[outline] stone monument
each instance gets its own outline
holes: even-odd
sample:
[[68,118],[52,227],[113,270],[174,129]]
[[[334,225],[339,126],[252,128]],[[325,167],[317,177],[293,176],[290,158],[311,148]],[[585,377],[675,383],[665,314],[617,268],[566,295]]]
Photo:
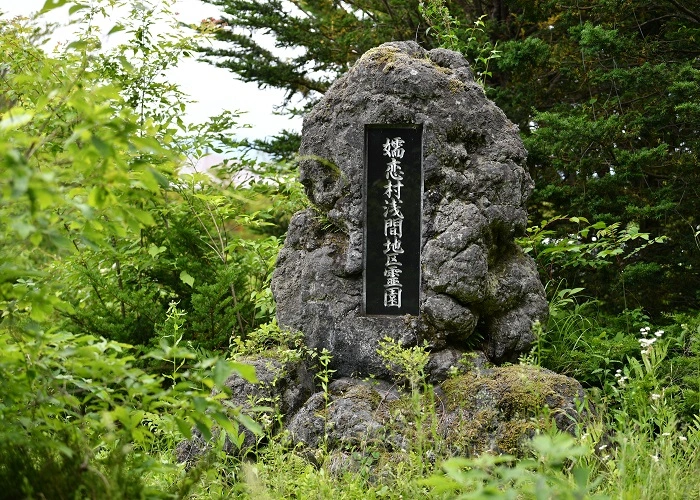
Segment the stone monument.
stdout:
[[405,346],[428,344],[433,357],[451,360],[468,350],[483,350],[491,362],[512,361],[529,349],[533,340],[532,324],[546,319],[548,307],[533,260],[524,254],[513,238],[525,232],[527,221],[525,204],[534,184],[524,168],[526,153],[516,128],[486,96],[461,54],[443,49],[426,51],[414,42],[392,42],[368,51],[345,76],[338,79],[304,120],[300,157],[300,178],[313,207],[298,213],[291,220],[285,245],[279,256],[272,283],[279,325],[304,332],[308,346],[331,351],[338,376],[384,375],[387,371],[377,353],[378,342],[387,335]]
[[[329,454],[329,471],[343,472],[358,465],[349,450],[373,450],[403,461],[417,436],[415,407],[401,387],[400,373],[390,373],[377,352],[380,340],[388,336],[405,347],[429,346],[426,382],[433,385],[434,400],[425,397],[420,413],[439,416],[436,432],[446,445],[445,454],[528,453],[527,440],[553,421],[561,431],[569,431],[586,417],[583,387],[575,380],[532,365],[491,366],[527,352],[533,340],[532,323],[547,318],[547,302],[533,262],[514,242],[514,237],[524,232],[527,223],[525,204],[534,184],[523,167],[526,155],[515,126],[485,96],[461,54],[445,50],[425,51],[413,42],[393,42],[370,50],[331,88],[304,121],[299,173],[313,207],[298,213],[291,220],[285,245],[279,256],[272,283],[280,326],[304,332],[307,346],[332,352],[335,379],[315,395],[311,358],[292,358],[272,350],[238,360],[255,365],[260,384],[252,384],[235,375],[225,382],[231,393],[231,406],[247,414],[253,402],[273,402],[272,414],[281,415],[292,444],[313,464],[320,446]],[[194,438],[178,444],[179,460],[191,465],[208,445],[196,432]],[[246,431],[242,451],[261,439]],[[270,417],[269,435],[280,429]],[[398,384],[387,382],[390,375],[396,376]]]

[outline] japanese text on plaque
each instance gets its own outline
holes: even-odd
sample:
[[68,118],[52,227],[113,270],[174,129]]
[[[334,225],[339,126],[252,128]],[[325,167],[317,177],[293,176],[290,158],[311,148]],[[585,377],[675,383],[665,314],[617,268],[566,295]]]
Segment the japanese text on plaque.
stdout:
[[390,158],[385,171],[386,182],[384,194],[384,234],[385,240],[383,253],[386,257],[384,272],[385,280],[384,289],[384,306],[401,308],[402,300],[402,284],[400,278],[402,264],[399,260],[399,255],[404,253],[401,243],[403,222],[404,217],[401,210],[401,191],[403,176],[403,172],[400,161],[403,157],[405,152],[403,148],[404,141],[400,136],[392,139],[387,139],[383,147],[383,154]]

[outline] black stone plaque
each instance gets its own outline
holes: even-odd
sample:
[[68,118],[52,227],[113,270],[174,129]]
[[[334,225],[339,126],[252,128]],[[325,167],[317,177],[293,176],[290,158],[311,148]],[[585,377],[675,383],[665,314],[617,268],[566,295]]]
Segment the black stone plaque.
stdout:
[[421,226],[422,204],[422,125],[367,125],[365,129],[365,223],[364,283],[365,315],[419,315]]

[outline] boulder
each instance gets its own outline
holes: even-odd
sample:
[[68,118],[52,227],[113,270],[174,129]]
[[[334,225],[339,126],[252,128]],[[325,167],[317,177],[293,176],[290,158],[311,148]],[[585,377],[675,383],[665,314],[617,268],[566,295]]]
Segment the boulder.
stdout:
[[[390,376],[377,354],[378,342],[386,335],[406,346],[429,344],[431,351],[483,349],[492,362],[513,361],[532,346],[532,322],[546,320],[548,310],[543,287],[533,262],[513,240],[524,233],[527,222],[525,204],[534,184],[524,168],[526,153],[515,125],[487,98],[461,54],[443,49],[425,50],[413,42],[391,42],[366,52],[348,73],[335,82],[304,120],[300,157],[300,179],[313,206],[292,217],[284,247],[280,252],[272,282],[279,325],[304,332],[309,347],[329,350],[333,356],[333,367],[339,376]],[[401,316],[371,316],[363,313],[364,232],[365,228],[364,171],[365,125],[417,124],[422,127],[422,212],[420,234],[420,285],[418,314]]]
[[333,449],[371,446],[377,448],[382,448],[388,443],[393,447],[406,447],[403,436],[390,434],[387,425],[391,421],[390,405],[400,397],[396,388],[387,382],[375,380],[369,381],[347,378],[342,378],[332,382],[329,386],[327,395],[322,392],[314,394],[293,417],[287,427],[293,442],[309,448],[317,448],[323,443],[327,449]]
[[[414,396],[384,381],[343,378],[330,383],[327,396],[321,392],[314,394],[290,420],[287,426],[293,444],[300,445],[314,457],[314,450],[322,449],[328,452],[358,452],[363,456],[378,453],[376,458],[415,451],[417,441],[423,440],[422,448],[434,459],[438,454],[443,458],[454,455],[473,456],[485,453],[504,453],[522,456],[528,452],[527,443],[535,434],[554,426],[562,432],[574,433],[576,426],[585,423],[592,411],[584,401],[584,389],[576,380],[533,365],[509,365],[496,367],[487,363],[482,352],[455,361],[455,368],[443,383],[434,387],[434,391]],[[341,462],[351,465],[350,454],[336,453],[335,457]],[[419,427],[418,419],[424,419]]]
[[471,456],[486,452],[512,454],[520,457],[526,450],[525,444],[539,431],[546,429],[553,423],[560,431],[573,433],[576,425],[592,412],[584,402],[584,391],[580,383],[576,380],[540,367],[529,365],[513,365],[486,368],[477,366],[463,374],[447,380],[441,384],[439,393],[444,410],[440,421],[439,432],[449,445],[451,454]]

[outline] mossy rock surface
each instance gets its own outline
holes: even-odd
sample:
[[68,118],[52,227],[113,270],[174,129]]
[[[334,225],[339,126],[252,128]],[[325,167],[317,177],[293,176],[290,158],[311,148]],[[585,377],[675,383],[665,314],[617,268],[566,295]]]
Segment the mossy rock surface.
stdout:
[[[236,406],[245,411],[253,405],[268,404],[278,411],[287,410],[285,427],[297,452],[316,466],[321,466],[317,456],[329,453],[333,460],[325,466],[338,473],[366,469],[370,475],[381,474],[382,465],[393,460],[401,460],[420,449],[420,459],[432,462],[455,455],[472,456],[487,452],[524,456],[528,440],[538,432],[554,425],[562,431],[571,431],[584,417],[584,390],[576,380],[539,367],[525,365],[491,366],[481,352],[460,363],[455,373],[465,370],[423,394],[413,395],[386,381],[343,378],[330,382],[327,393],[317,391],[297,409],[301,394],[309,389],[310,376],[301,362],[285,361],[260,355],[242,360],[255,365],[260,383],[252,384],[234,376],[227,382]],[[209,445],[197,434],[192,440],[180,443],[177,452],[181,461],[193,464]],[[247,434],[244,447],[253,446],[255,437]]]
[[[452,455],[477,455],[485,452],[504,453],[520,456],[524,455],[527,441],[537,433],[555,425],[560,431],[571,431],[584,417],[584,390],[578,381],[539,367],[528,365],[513,365],[494,367],[486,362],[482,353],[465,367],[467,371],[448,379],[435,389],[433,397],[430,392],[419,396],[418,402],[410,395],[383,381],[366,381],[349,378],[338,379],[330,384],[327,401],[323,393],[315,393],[291,420],[288,428],[295,443],[302,444],[308,449],[319,448],[351,451],[364,450],[379,451],[383,457],[385,453],[406,453],[418,439],[423,440],[422,447],[444,457]],[[438,434],[430,434],[434,422]],[[419,430],[418,415],[424,419]]]
[[576,423],[582,420],[584,390],[578,381],[543,368],[529,365],[511,365],[498,367],[472,370],[444,382],[441,386],[445,411],[441,420],[440,432],[453,449],[453,453],[471,455],[485,452],[506,453],[520,455],[524,452],[523,445],[539,429],[543,429],[553,423],[561,431],[571,431]]

